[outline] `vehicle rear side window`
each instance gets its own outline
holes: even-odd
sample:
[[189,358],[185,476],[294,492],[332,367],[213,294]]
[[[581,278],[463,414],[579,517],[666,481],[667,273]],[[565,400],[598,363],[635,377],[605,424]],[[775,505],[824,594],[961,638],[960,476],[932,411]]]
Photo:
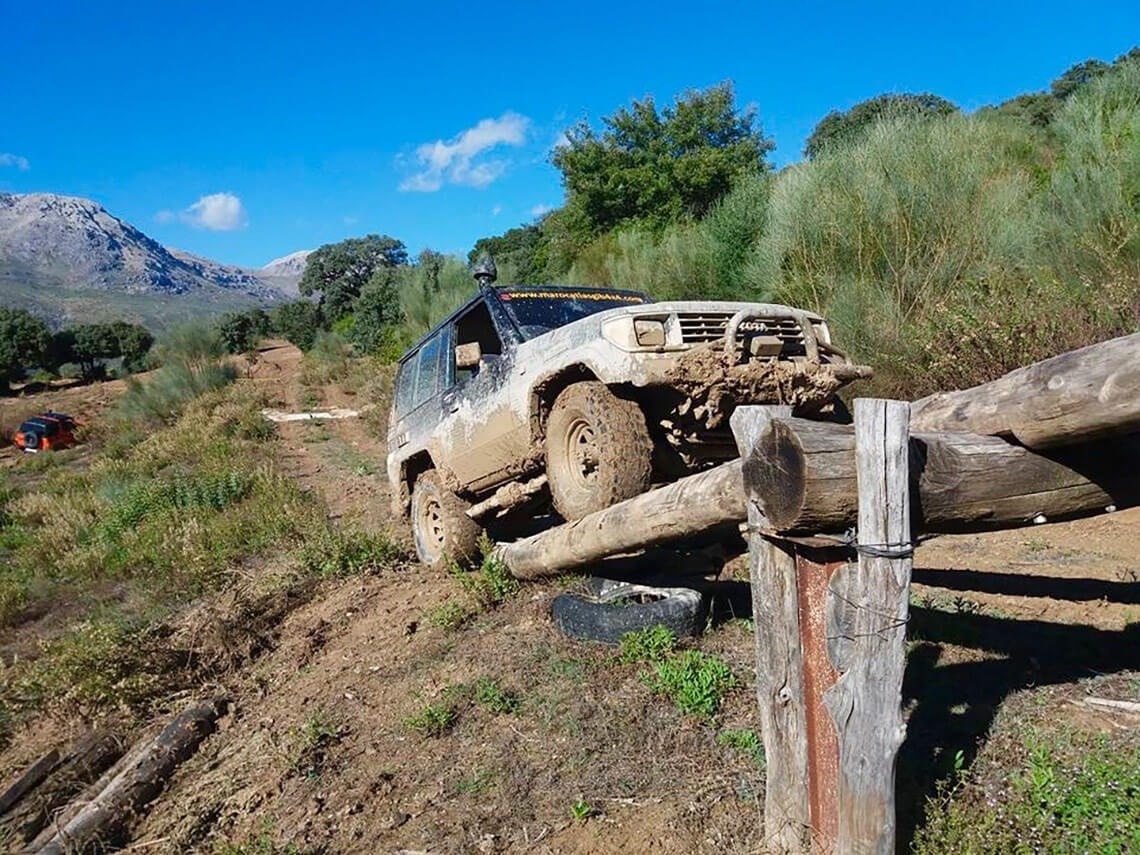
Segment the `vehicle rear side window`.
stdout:
[[442,351],[443,334],[437,334],[422,346],[416,359],[418,367],[415,385],[415,392],[412,404],[414,409],[437,393],[441,375]]
[[412,407],[418,363],[418,354],[407,360],[401,365],[397,382],[396,405],[396,412],[401,415],[409,411]]

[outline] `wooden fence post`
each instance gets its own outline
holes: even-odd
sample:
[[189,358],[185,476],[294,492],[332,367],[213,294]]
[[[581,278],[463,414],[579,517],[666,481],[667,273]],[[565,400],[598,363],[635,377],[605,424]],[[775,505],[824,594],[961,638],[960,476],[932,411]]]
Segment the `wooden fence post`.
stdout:
[[[800,636],[796,556],[790,545],[765,537],[760,532],[768,526],[761,508],[750,498],[745,484],[749,530],[751,587],[757,671],[757,693],[767,769],[763,825],[766,848],[775,853],[804,853],[810,844],[810,827],[807,728],[805,716],[803,666]],[[790,415],[789,407],[740,407],[731,418],[733,432],[743,455],[749,454],[771,419]]]
[[834,575],[828,597],[827,621],[830,659],[840,677],[824,697],[839,739],[839,833],[836,849],[838,853],[894,853],[895,843],[895,762],[906,732],[901,713],[901,690],[905,661],[905,638],[912,559],[909,481],[908,476],[909,404],[901,402],[859,398],[855,403],[856,461],[859,494],[857,560]]

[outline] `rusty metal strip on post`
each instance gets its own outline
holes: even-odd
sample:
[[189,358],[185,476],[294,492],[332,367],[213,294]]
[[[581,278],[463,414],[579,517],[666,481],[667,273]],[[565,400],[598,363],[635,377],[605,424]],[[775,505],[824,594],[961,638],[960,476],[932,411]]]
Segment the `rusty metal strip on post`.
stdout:
[[833,686],[838,676],[829,659],[827,642],[826,611],[829,582],[836,571],[848,562],[846,550],[838,547],[814,548],[797,545],[795,549],[800,642],[802,652],[804,699],[808,755],[809,809],[814,851],[833,852],[839,829],[838,777],[839,773],[839,743],[834,724],[824,704],[824,693]]

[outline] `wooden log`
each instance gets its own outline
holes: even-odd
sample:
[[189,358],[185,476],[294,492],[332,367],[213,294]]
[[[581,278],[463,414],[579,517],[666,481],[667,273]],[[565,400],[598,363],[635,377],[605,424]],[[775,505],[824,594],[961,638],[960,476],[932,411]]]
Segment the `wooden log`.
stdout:
[[[1140,484],[1133,474],[1140,469],[1140,435],[1104,439],[1078,448],[1056,449],[1039,454],[996,437],[943,433],[910,437],[910,473],[915,529],[930,532],[956,532],[1013,527],[1035,521],[1068,519],[1114,507],[1119,509],[1140,503]],[[744,463],[744,474],[774,531],[790,534],[844,531],[856,521],[855,433],[851,427],[798,419],[772,420]]]
[[950,431],[1010,437],[1028,448],[1040,449],[1085,442],[1097,438],[1140,430],[1140,332],[1063,354],[1011,372],[996,380],[970,389],[932,395],[912,404],[912,432]]
[[[765,749],[766,771],[763,835],[767,851],[783,853],[800,853],[808,851],[810,826],[807,728],[804,703],[803,663],[800,639],[796,558],[789,544],[773,541],[758,532],[768,524],[756,503],[748,502],[751,586],[760,726]],[[730,421],[739,448],[751,448],[774,414],[787,414],[789,407],[740,407],[734,413]]]
[[496,553],[513,575],[523,580],[556,574],[612,556],[705,532],[720,525],[738,523],[745,519],[744,499],[741,475],[741,461],[737,459],[617,504],[577,520],[512,543],[498,545]]
[[60,762],[61,756],[58,749],[53,749],[41,757],[0,794],[0,816],[5,814],[29,792],[45,779]]
[[194,753],[202,739],[213,732],[215,722],[226,704],[218,699],[192,705],[174,718],[156,737],[141,744],[141,750],[132,753],[133,761],[125,766],[90,803],[77,813],[49,840],[38,851],[43,855],[61,855],[66,852],[83,851],[123,824],[129,816],[150,802],[160,791],[175,768]]
[[4,818],[3,826],[14,839],[28,841],[39,833],[57,810],[114,764],[124,752],[117,735],[104,731],[93,731],[82,736],[52,768],[48,777],[11,807],[9,815]]
[[834,852],[887,854],[895,852],[895,763],[906,732],[901,713],[901,691],[905,662],[905,629],[908,615],[911,566],[908,455],[908,403],[858,398],[855,403],[858,484],[859,488],[858,543],[861,549],[856,563],[847,565],[833,576],[827,600],[829,655],[839,677],[823,696],[839,738],[839,827]]

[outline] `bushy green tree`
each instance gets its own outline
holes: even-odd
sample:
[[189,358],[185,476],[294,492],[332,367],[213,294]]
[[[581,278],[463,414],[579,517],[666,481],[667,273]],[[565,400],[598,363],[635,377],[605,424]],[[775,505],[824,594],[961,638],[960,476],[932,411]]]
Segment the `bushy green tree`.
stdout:
[[227,351],[234,354],[243,353],[253,350],[258,340],[269,333],[271,326],[269,315],[261,308],[253,308],[246,311],[225,314],[218,319],[217,324],[218,333]]
[[[367,284],[354,304],[351,325],[347,332],[349,339],[360,353],[375,353],[391,339],[391,329],[399,324],[402,319],[400,300],[395,283],[385,275],[378,275]],[[428,275],[432,274],[429,267]]]
[[1059,99],[1066,99],[1083,87],[1102,76],[1112,68],[1111,64],[1095,59],[1089,59],[1072,66],[1051,83],[1050,90],[1053,96]]
[[767,170],[766,154],[775,146],[759,129],[753,108],[737,109],[732,84],[727,82],[702,91],[689,91],[677,99],[674,105],[659,110],[651,95],[603,119],[603,129],[598,133],[584,120],[567,132],[567,143],[554,151],[552,161],[561,172],[567,197],[566,207],[574,212],[568,220],[586,233],[575,235],[581,242],[626,223],[641,222],[660,227],[679,220],[702,217],[743,176]]
[[318,332],[323,328],[323,319],[320,307],[308,299],[301,299],[276,306],[270,313],[272,329],[302,350],[307,350],[312,347]]
[[298,287],[302,296],[320,294],[320,309],[326,318],[333,323],[352,311],[352,307],[365,285],[378,275],[388,274],[396,268],[407,264],[408,257],[405,245],[400,241],[390,237],[371,234],[361,238],[351,238],[335,244],[324,245],[309,255]]
[[122,358],[125,369],[133,371],[143,367],[146,357],[154,343],[154,336],[143,326],[122,321],[109,323],[77,324],[54,334],[52,342],[52,362],[56,366],[69,362],[79,364],[82,378],[88,381],[104,377],[106,360]]
[[9,384],[23,378],[28,368],[43,365],[48,361],[51,342],[51,335],[45,323],[27,311],[0,307],[0,380],[4,384],[3,391],[7,390]]
[[813,158],[830,148],[851,143],[856,140],[871,126],[884,117],[945,116],[959,112],[955,104],[941,97],[930,93],[913,94],[902,93],[898,94],[883,94],[861,102],[846,111],[833,110],[818,123],[806,141],[804,152],[807,157]]
[[155,341],[154,337],[147,328],[141,325],[118,321],[111,324],[118,343],[119,353],[124,368],[132,372],[140,370],[145,366],[147,356]]

